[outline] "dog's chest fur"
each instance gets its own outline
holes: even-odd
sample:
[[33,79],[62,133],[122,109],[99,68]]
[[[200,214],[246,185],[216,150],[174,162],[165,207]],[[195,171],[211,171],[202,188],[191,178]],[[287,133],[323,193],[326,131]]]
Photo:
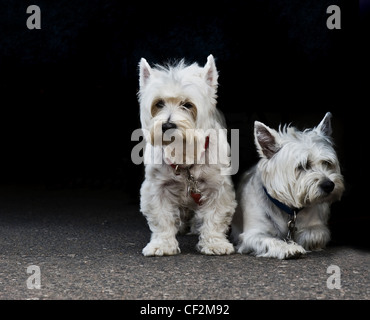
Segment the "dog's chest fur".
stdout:
[[[188,193],[187,190],[189,185],[187,169],[183,168],[179,169],[178,174],[176,172],[170,165],[164,164],[162,165],[150,165],[146,167],[146,177],[156,184],[157,192],[161,193],[165,196],[171,196],[174,202],[178,203],[180,206],[193,208],[199,206]],[[224,182],[224,176],[220,175],[218,166],[206,165],[195,165],[190,168],[190,172],[196,182],[203,199],[205,203],[213,197],[215,197],[217,192]]]

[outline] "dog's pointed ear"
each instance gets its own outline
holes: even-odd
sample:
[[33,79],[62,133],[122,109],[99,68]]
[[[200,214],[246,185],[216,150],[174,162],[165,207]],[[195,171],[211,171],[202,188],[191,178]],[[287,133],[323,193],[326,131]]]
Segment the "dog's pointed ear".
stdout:
[[332,114],[329,112],[327,112],[324,117],[322,121],[320,123],[316,128],[316,130],[317,132],[322,134],[325,136],[330,137],[332,134],[332,129],[331,122]]
[[152,70],[150,66],[144,58],[141,58],[139,65],[139,78],[140,88],[144,88],[147,83],[149,79],[152,74]]
[[262,123],[255,120],[254,129],[255,143],[257,147],[257,150],[261,157],[265,157],[265,158],[269,159],[280,150],[280,145],[278,141],[278,134],[275,130],[270,128]]
[[213,87],[217,87],[218,83],[218,73],[216,67],[214,58],[212,54],[208,56],[207,61],[207,62],[204,67],[204,75],[206,83]]

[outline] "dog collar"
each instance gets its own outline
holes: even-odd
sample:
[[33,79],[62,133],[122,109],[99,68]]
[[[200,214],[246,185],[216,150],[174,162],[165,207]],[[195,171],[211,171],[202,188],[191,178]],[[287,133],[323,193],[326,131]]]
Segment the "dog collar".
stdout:
[[288,206],[276,199],[271,196],[267,191],[265,187],[262,188],[269,199],[271,201],[280,209],[282,210],[291,216],[293,216],[303,209],[304,208],[292,208]]
[[304,208],[291,208],[278,200],[272,197],[271,196],[267,191],[265,187],[263,187],[263,189],[268,198],[280,209],[289,214],[291,218],[290,219],[287,223],[288,231],[287,235],[284,240],[289,243],[294,243],[294,235],[296,230],[295,225],[298,212]]

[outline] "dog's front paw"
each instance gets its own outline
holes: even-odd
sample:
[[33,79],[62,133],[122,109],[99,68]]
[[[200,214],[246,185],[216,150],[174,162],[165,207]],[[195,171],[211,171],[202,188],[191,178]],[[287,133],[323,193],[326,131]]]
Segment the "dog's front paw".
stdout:
[[208,242],[202,241],[198,243],[197,248],[202,254],[211,255],[227,255],[231,254],[235,252],[233,245],[225,239],[215,240],[217,241]]
[[298,244],[294,242],[288,242],[284,248],[281,253],[280,259],[294,259],[298,258],[302,255],[306,254],[306,250],[301,246]]
[[156,256],[171,255],[175,255],[179,253],[180,253],[180,248],[178,247],[178,243],[173,241],[172,243],[167,242],[155,241],[150,241],[142,251],[143,256]]
[[[253,244],[253,250],[248,250],[253,252],[257,257],[262,257],[282,259],[293,259],[298,258],[302,255],[306,254],[306,250],[301,246],[293,241],[289,242],[280,239],[270,238],[266,238]],[[239,247],[239,252],[244,252],[242,246]]]

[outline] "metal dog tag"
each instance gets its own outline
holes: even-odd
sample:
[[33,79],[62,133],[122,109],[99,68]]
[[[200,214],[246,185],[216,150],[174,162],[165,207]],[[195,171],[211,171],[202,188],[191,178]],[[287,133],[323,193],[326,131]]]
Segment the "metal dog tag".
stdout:
[[191,174],[188,168],[187,171],[188,175],[187,180],[187,196],[190,196],[192,194],[200,194],[200,191],[198,187],[197,182]]
[[187,189],[186,193],[188,197],[190,196],[191,192],[191,187],[189,183],[187,185]]
[[192,176],[191,177],[191,178],[187,180],[187,193],[188,197],[191,193],[200,193],[200,192],[197,186],[197,180],[196,182]]
[[292,219],[289,220],[287,224],[288,228],[288,232],[286,237],[285,240],[286,242],[290,243],[294,243],[294,234],[296,230],[295,224],[297,215],[295,211],[294,212]]

